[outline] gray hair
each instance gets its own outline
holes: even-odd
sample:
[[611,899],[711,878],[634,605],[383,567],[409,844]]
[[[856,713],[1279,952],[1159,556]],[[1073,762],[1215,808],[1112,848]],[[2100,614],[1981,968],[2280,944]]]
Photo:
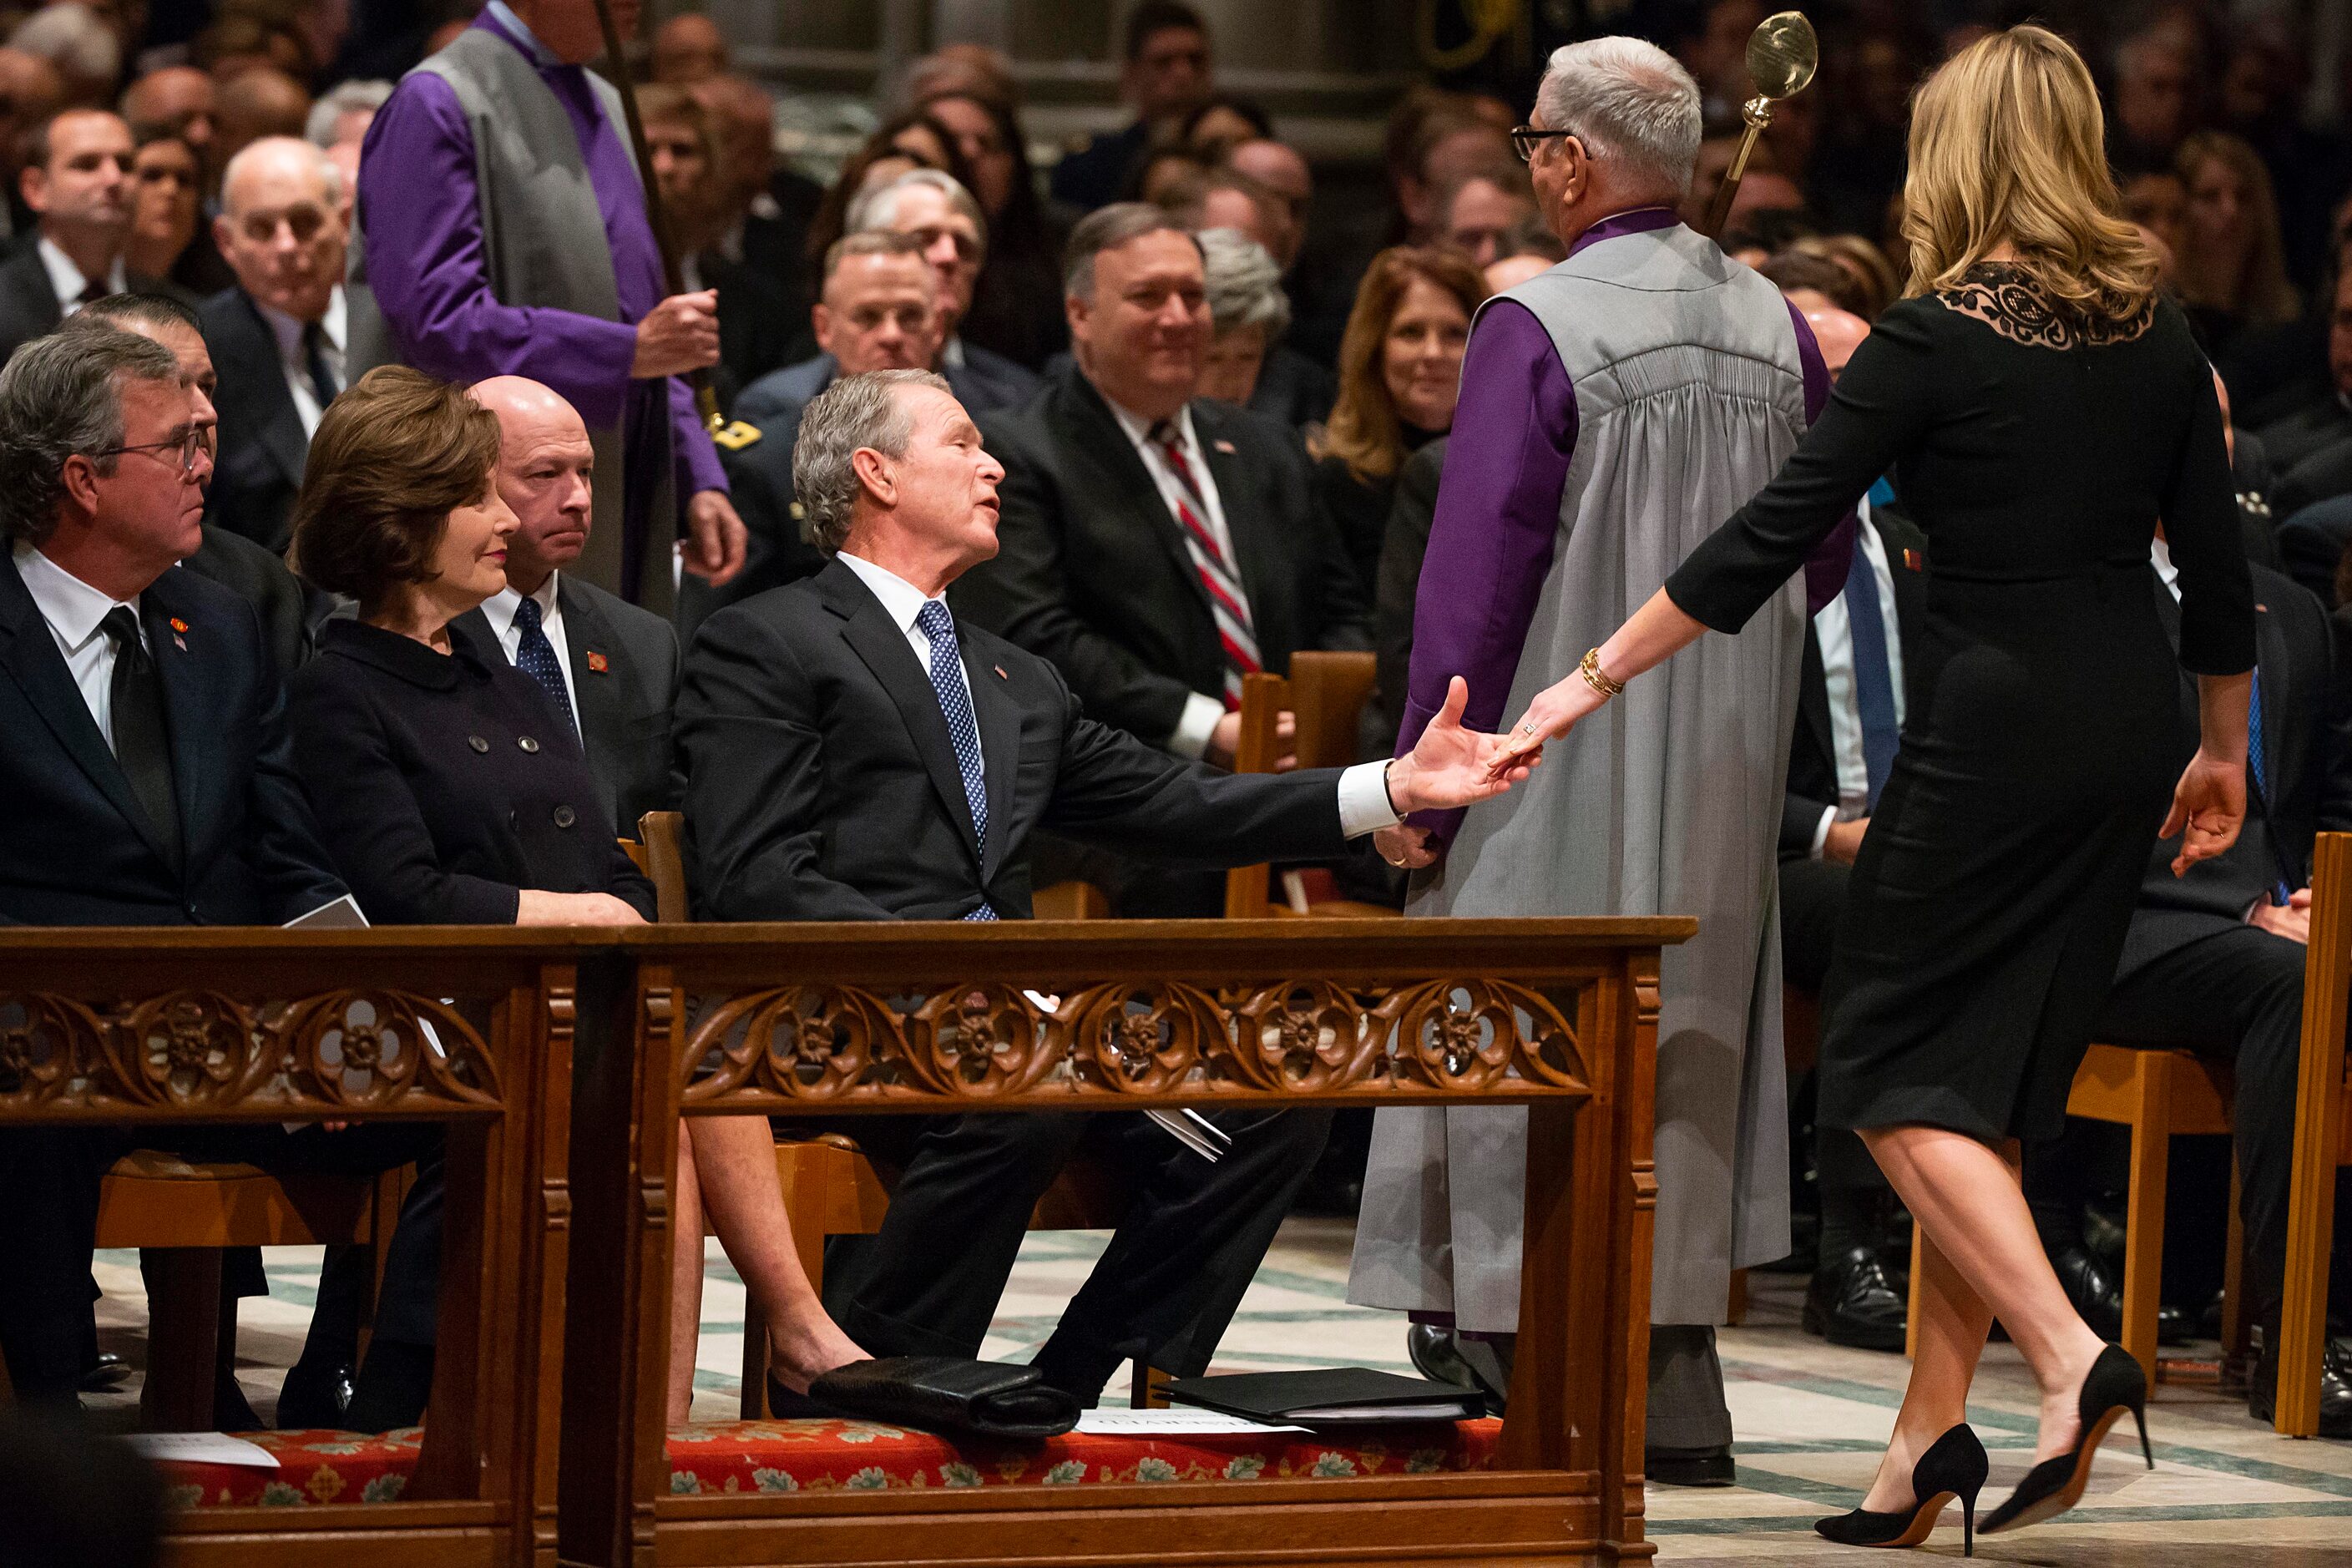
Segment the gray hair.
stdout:
[[913,429],[912,417],[897,394],[901,386],[924,386],[952,395],[948,381],[931,371],[898,369],[840,376],[803,408],[793,458],[793,480],[801,512],[803,540],[829,557],[838,552],[848,537],[854,504],[862,485],[854,467],[854,453],[864,447],[895,458],[904,455]]
[[312,144],[323,150],[331,148],[336,142],[336,125],[348,113],[380,110],[394,91],[393,82],[378,79],[352,79],[338,84],[315,101],[306,121],[305,135]]
[[968,190],[951,175],[935,169],[919,168],[900,175],[870,191],[860,194],[850,205],[845,226],[845,234],[894,228],[900,197],[908,190],[926,187],[941,193],[956,211],[971,219],[977,226],[984,254],[988,241],[988,225],[982,209]]
[[1291,305],[1283,289],[1279,266],[1264,247],[1236,229],[1213,228],[1199,231],[1195,237],[1202,253],[1207,297],[1216,334],[1263,325],[1269,344],[1285,333],[1291,321]]
[[1091,301],[1094,292],[1095,262],[1099,254],[1156,232],[1177,232],[1192,239],[1197,249],[1200,242],[1180,217],[1154,205],[1139,202],[1118,202],[1100,207],[1086,216],[1073,228],[1064,254],[1064,297]]
[[38,8],[18,25],[6,40],[9,47],[47,60],[69,79],[97,82],[112,82],[121,73],[121,42],[94,7],[72,0]]
[[1601,37],[1563,47],[1553,53],[1537,93],[1537,105],[1549,128],[1574,132],[1594,157],[1621,160],[1681,196],[1689,191],[1702,134],[1701,91],[1685,68],[1664,50],[1642,39],[1621,36]]
[[152,339],[118,329],[88,328],[31,340],[0,367],[0,526],[8,537],[39,545],[54,531],[65,489],[60,473],[69,457],[88,457],[101,475],[113,473],[126,429],[120,388],[128,380],[179,384],[179,364],[171,352]]
[[240,149],[229,161],[223,172],[220,190],[223,211],[228,210],[227,195],[241,170],[253,160],[296,149],[322,183],[327,202],[332,206],[341,199],[342,173],[325,151],[310,140],[275,135],[258,138]]

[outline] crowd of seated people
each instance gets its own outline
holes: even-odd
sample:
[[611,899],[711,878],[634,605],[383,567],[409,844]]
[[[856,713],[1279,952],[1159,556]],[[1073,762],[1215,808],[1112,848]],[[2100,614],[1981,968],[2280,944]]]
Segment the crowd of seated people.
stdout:
[[[376,922],[645,919],[650,892],[612,843],[648,810],[686,808],[701,919],[1017,917],[1034,887],[1080,877],[1123,915],[1216,913],[1224,858],[1334,864],[1354,892],[1400,902],[1402,883],[1336,837],[1223,813],[1219,854],[1156,849],[1112,786],[1158,779],[1174,810],[1236,756],[1241,679],[1307,649],[1372,649],[1381,671],[1360,754],[1389,752],[1466,342],[1481,304],[1566,258],[1508,134],[1522,115],[1485,84],[1407,89],[1382,127],[1377,195],[1350,204],[1262,105],[1219,89],[1211,26],[1180,0],[1122,8],[1119,89],[1132,122],[1044,162],[1011,62],[976,44],[923,55],[887,87],[877,129],[824,181],[777,162],[772,92],[736,71],[719,29],[690,14],[655,28],[639,104],[688,290],[717,289],[720,401],[762,438],[723,456],[750,561],[724,588],[686,578],[672,623],[569,573],[593,527],[586,428],[552,390],[512,377],[458,390],[410,374],[347,374],[344,279],[361,144],[394,78],[449,30],[352,37],[328,4],[258,9],[230,0],[201,32],[133,41],[76,5],[47,7],[0,48],[0,356],[37,344],[0,377],[0,446],[50,471],[8,486],[15,573],[0,582],[0,614],[49,636],[66,668],[37,700],[86,700],[69,743],[113,751],[124,782],[105,800],[35,758],[0,781],[29,856],[0,870],[0,920],[277,921],[349,889]],[[2249,553],[2262,575],[2272,810],[2236,854],[2176,884],[2153,863],[2106,1034],[2234,1056],[2254,1313],[2274,1321],[2308,891],[2263,858],[2307,869],[2312,834],[2347,825],[2338,642],[2352,623],[2352,163],[2344,137],[2300,116],[2294,35],[2178,8],[2102,45],[2126,214],[2151,237],[2221,378]],[[763,1125],[724,1118],[691,1129],[679,1167],[681,1235],[706,1213],[769,1321],[782,1393],[866,1351],[975,1349],[1033,1195],[1086,1138],[1141,1170],[1166,1152],[1136,1126],[939,1126],[891,1152],[910,1172],[885,1235],[848,1252],[819,1303],[785,1235]],[[1907,91],[1954,34],[1881,20],[1832,38],[1820,86],[1775,114],[1720,237],[1790,297],[1833,375],[1906,285],[1899,196]],[[1785,973],[1803,991],[1826,973],[1837,903],[1906,710],[1905,656],[1933,563],[1891,475],[1859,507],[1854,573],[1808,637],[1780,847]],[[1328,1117],[1235,1119],[1236,1149],[1215,1170],[1164,1169],[1046,1357],[1081,1398],[1139,1349],[1180,1371],[1204,1359],[1295,1193],[1346,1207],[1348,1141],[1318,1167]],[[795,639],[837,621],[933,668],[932,605],[993,673],[963,698],[982,758],[1013,703],[1062,735],[1061,774],[1032,800],[992,773],[959,823],[937,786],[945,736],[862,733],[920,798],[850,809],[828,763],[764,752],[774,721],[821,730],[837,675]],[[432,1362],[432,1152],[350,1142],[332,1160],[425,1159],[366,1367],[357,1365],[353,1263],[333,1261],[280,1418],[392,1426],[420,1408]],[[1791,1110],[1808,1205],[1806,1328],[1850,1346],[1901,1342],[1904,1217],[1854,1139],[1812,1133],[1801,1083]],[[163,650],[100,629],[115,606],[147,626],[158,604],[234,628],[242,685],[206,700],[253,720],[207,737],[237,805],[168,843],[174,771],[142,756],[141,665]],[[68,1398],[94,1365],[82,1216],[117,1139],[49,1157],[11,1139],[0,1167],[41,1166],[58,1204],[6,1218],[74,1298],[52,1321],[0,1299],[0,1331],[19,1389]],[[2120,1310],[2105,1226],[2113,1151],[2096,1138],[2033,1163],[2047,1244],[2095,1324]],[[842,443],[873,437],[919,489],[975,449],[1001,467],[993,558],[963,560],[924,502],[880,504]],[[1710,104],[1695,222],[1737,145],[1752,5],[1695,5],[1672,41]],[[55,438],[9,387],[58,398],[67,362],[120,363],[121,410]],[[151,815],[89,894],[72,893],[45,858],[101,813]],[[142,542],[84,603],[55,580],[119,526]],[[2336,1342],[2325,1430],[2352,1435],[2352,1357]],[[680,1334],[691,1335],[700,1254],[680,1247]],[[929,1258],[948,1233],[983,1239],[943,1279]],[[267,1161],[322,1159],[301,1133],[268,1141]],[[686,1411],[693,1358],[673,1357],[672,1414]]]

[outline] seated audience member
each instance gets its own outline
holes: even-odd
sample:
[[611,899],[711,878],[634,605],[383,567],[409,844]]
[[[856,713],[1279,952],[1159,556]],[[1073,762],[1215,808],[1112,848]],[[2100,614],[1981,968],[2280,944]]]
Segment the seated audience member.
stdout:
[[1853,307],[1865,301],[1852,276],[1825,258],[1792,247],[1781,251],[1758,263],[1755,269],[1776,287],[1799,312],[1837,310],[1861,317],[1862,312]]
[[73,0],[40,5],[16,23],[8,38],[9,47],[41,58],[53,67],[61,82],[62,102],[70,107],[97,108],[110,102],[121,79],[121,40],[94,6]]
[[686,14],[670,17],[656,27],[650,50],[650,68],[652,83],[684,88],[727,72],[730,66],[730,53],[725,37],[711,19],[700,14]]
[[1207,174],[1213,166],[1191,147],[1173,143],[1148,149],[1129,170],[1117,191],[1118,201],[1141,201],[1165,206],[1178,198],[1179,190]]
[[469,395],[498,418],[500,438],[496,486],[518,526],[506,542],[505,585],[455,623],[478,644],[495,647],[540,686],[550,706],[578,740],[616,831],[634,838],[646,813],[677,809],[679,786],[673,769],[671,723],[678,676],[679,645],[670,622],[562,570],[579,557],[592,529],[593,450],[584,423],[572,405],[542,383],[508,375],[476,384]]
[[1051,194],[1055,200],[1084,211],[1113,202],[1129,170],[1152,144],[1170,141],[1182,118],[1213,93],[1210,32],[1199,11],[1179,0],[1144,0],[1127,15],[1122,39],[1120,96],[1135,111],[1136,119],[1120,132],[1097,134],[1083,146],[1066,153],[1051,171]]
[[1229,168],[1213,168],[1167,184],[1152,200],[1195,232],[1212,228],[1232,229],[1260,245],[1286,267],[1297,256],[1298,237],[1292,232],[1289,204],[1250,178]]
[[1367,727],[1377,734],[1392,737],[1399,730],[1405,710],[1418,585],[1432,529],[1448,437],[1438,435],[1406,458],[1398,471],[1373,582],[1375,649],[1378,660],[1377,713],[1367,720]]
[[1028,158],[1027,143],[1012,106],[1003,100],[967,90],[940,93],[926,99],[919,107],[951,132],[972,177],[971,191],[982,209],[988,249],[958,330],[962,338],[1034,372],[1066,345],[1067,332],[1059,300],[1059,251],[1066,230],[1049,217]]
[[337,84],[314,100],[305,124],[304,138],[330,154],[341,147],[359,148],[376,113],[392,96],[394,84],[385,80],[352,79]]
[[1467,254],[1481,269],[1501,258],[1507,236],[1537,213],[1531,184],[1524,168],[1507,161],[1456,175],[1439,197],[1440,229],[1443,241]]
[[2226,383],[2217,369],[2213,375],[2247,559],[2278,572],[2284,568],[2276,522],[2269,498],[2272,481],[2267,451],[2258,436],[2238,430],[2232,416],[2232,400]]
[[2352,268],[2345,268],[2337,278],[2326,342],[2329,390],[2290,416],[2262,427],[2259,433],[2275,477],[2272,502],[2274,513],[2283,520],[2318,501],[2352,492]]
[[[231,590],[252,605],[260,617],[265,640],[281,674],[289,674],[310,654],[312,627],[332,611],[331,598],[295,576],[280,555],[236,532],[206,521],[201,546],[180,564]],[[208,491],[215,472],[217,417],[213,399],[218,381],[196,311],[172,297],[128,293],[109,297],[83,309],[64,330],[77,330],[76,323],[100,324],[150,338],[173,353],[190,398],[195,426],[204,440],[194,477],[199,487]]]
[[917,237],[938,277],[941,337],[935,368],[964,389],[957,395],[976,411],[1021,406],[1035,395],[1043,383],[1029,367],[961,335],[989,253],[989,226],[968,190],[940,170],[915,170],[868,193],[851,208],[849,232],[890,231]]
[[1174,141],[1213,162],[1221,162],[1232,148],[1250,141],[1272,139],[1274,132],[1273,122],[1261,103],[1236,94],[1217,92],[1203,100],[1179,121]]
[[77,109],[59,113],[32,133],[20,182],[22,199],[37,218],[37,234],[0,265],[0,360],[28,340],[50,331],[65,318],[89,301],[120,291],[172,292],[174,286],[128,269],[124,258],[133,215],[133,143],[128,126],[112,112]]
[[[1073,235],[1065,289],[1077,359],[1024,409],[989,417],[989,441],[1005,465],[1000,553],[960,584],[958,611],[1052,662],[1092,715],[1178,755],[1229,764],[1238,738],[1241,677],[1257,668],[1284,673],[1295,648],[1368,647],[1363,590],[1314,490],[1311,470],[1294,434],[1259,416],[1195,396],[1212,331],[1201,247],[1168,214],[1139,204],[1122,204],[1090,214]],[[1223,880],[1199,873],[1131,871],[1110,888],[1114,907],[1131,913],[1217,912]]]
[[124,252],[125,271],[163,279],[200,297],[229,285],[234,279],[202,223],[204,183],[198,154],[176,137],[156,134],[140,139],[132,167],[132,216]]
[[274,136],[253,142],[233,158],[224,176],[221,212],[214,225],[216,240],[236,276],[236,285],[205,301],[199,313],[219,379],[220,443],[218,468],[207,504],[207,520],[282,553],[290,540],[291,516],[312,434],[345,382],[347,313],[342,282],[347,245],[339,172],[322,152],[306,141]]
[[1451,427],[1471,318],[1486,296],[1485,279],[1468,258],[1448,247],[1393,247],[1376,258],[1364,280],[1340,353],[1339,394],[1322,439],[1315,446],[1317,488],[1360,582],[1370,583],[1377,576],[1397,473],[1409,454]]
[[[1856,504],[1857,536],[1844,587],[1812,616],[1807,627],[1779,848],[1783,973],[1790,984],[1817,994],[1829,970],[1848,878],[1893,760],[1906,703],[1909,641],[1926,618],[1925,537],[1902,510],[1890,486],[1880,485]],[[1811,1151],[1822,1216],[1818,1257],[1801,1321],[1804,1331],[1854,1348],[1897,1352],[1904,1347],[1907,1308],[1901,1283],[1907,1262],[1889,1250],[1890,1189],[1857,1134],[1823,1129]],[[1832,382],[1871,330],[1861,317],[1831,305],[1802,312]]]
[[740,76],[722,75],[698,81],[688,89],[712,117],[722,152],[719,163],[723,196],[719,230],[712,247],[720,256],[755,269],[782,291],[793,321],[801,321],[812,296],[810,257],[805,253],[810,227],[826,195],[823,186],[796,172],[778,166],[774,146],[774,101],[765,89]]
[[1539,216],[1531,216],[1504,236],[1497,247],[1496,258],[1482,268],[1489,295],[1503,292],[1547,270],[1567,258],[1567,248]]
[[2282,325],[2296,318],[2301,305],[2285,269],[2279,221],[2269,174],[2257,153],[2242,139],[2226,132],[2204,131],[2192,133],[2181,144],[2173,164],[2188,190],[2179,244],[2174,257],[2174,289],[2208,356],[2221,353],[2247,328]]
[[1281,258],[1286,273],[1295,266],[1305,243],[1307,217],[1314,195],[1313,174],[1306,159],[1288,144],[1265,136],[1243,142],[1225,150],[1219,166],[1242,174],[1278,198],[1285,206],[1293,240],[1292,255]]
[[273,68],[246,70],[223,80],[218,89],[218,139],[215,154],[223,170],[245,147],[266,137],[305,138],[311,104],[310,97],[296,76]]
[[[719,587],[688,583],[681,590],[678,622],[688,637],[711,611],[818,571],[824,560],[803,542],[793,479],[793,456],[802,410],[841,374],[932,367],[940,339],[938,275],[914,236],[882,229],[851,236],[836,243],[825,262],[823,296],[812,312],[816,339],[824,351],[816,358],[770,374],[745,391],[738,413],[760,425],[762,440],[723,458],[748,538],[745,567],[737,578]],[[950,385],[969,389],[976,382],[967,366],[948,371]]]
[[[688,771],[688,844],[699,913],[712,920],[1000,920],[1029,916],[1028,837],[1041,827],[1209,865],[1338,855],[1343,842],[1423,804],[1487,795],[1477,763],[1496,748],[1457,725],[1462,687],[1425,743],[1384,777],[1378,763],[1355,769],[1228,778],[1088,720],[1056,667],[950,611],[946,590],[996,549],[999,466],[940,377],[899,370],[839,380],[805,410],[794,464],[811,542],[832,559],[820,574],[714,615],[689,648],[677,720]],[[1138,1193],[1108,1249],[1035,1359],[1048,1382],[1091,1405],[1117,1363],[1131,1356],[1183,1375],[1202,1371],[1325,1135],[1328,1111],[1215,1114],[1234,1145],[1213,1164],[1180,1152],[1142,1117],[1022,1115],[861,1124],[857,1134],[903,1168],[877,1242],[828,1279],[828,1302],[841,1325],[877,1353],[975,1353],[1039,1195],[1081,1142],[1100,1150],[1132,1173]]]
[[208,195],[216,183],[219,167],[211,155],[216,142],[216,85],[210,75],[191,66],[174,65],[151,71],[133,81],[121,96],[118,110],[141,145],[156,137],[173,137],[182,142],[197,156],[200,171],[200,195]]
[[787,363],[803,332],[785,289],[748,264],[730,258],[717,247],[729,220],[726,195],[719,177],[719,144],[709,114],[697,100],[680,89],[655,83],[637,91],[641,121],[672,237],[680,251],[683,283],[689,293],[713,288],[719,292],[719,362],[713,371],[713,386],[723,410],[731,412],[740,389]]
[[[832,184],[825,190],[805,235],[803,261],[813,268],[848,231],[850,210],[865,196],[918,169],[936,170],[949,174],[961,190],[969,191],[971,172],[950,132],[926,112],[912,109],[886,120],[841,165]],[[972,270],[976,279],[979,258],[975,254]],[[984,219],[974,219],[984,233]]]
[[1261,245],[1231,228],[1213,228],[1198,231],[1213,330],[1199,395],[1245,406],[1295,430],[1319,423],[1328,416],[1337,392],[1330,372],[1282,345],[1280,339],[1289,324],[1290,311],[1276,260]]
[[[0,925],[278,925],[343,895],[289,765],[282,680],[253,608],[199,573],[173,569],[200,544],[202,436],[178,361],[155,341],[93,325],[35,341],[0,369],[0,514],[13,548],[0,570],[0,638],[17,679],[0,683],[0,727],[9,737],[8,766],[0,770]],[[9,1258],[9,1288],[0,1291],[0,1345],[18,1399],[70,1404],[81,1376],[100,1181],[117,1157],[135,1146],[168,1147],[193,1160],[246,1160],[275,1169],[376,1171],[413,1157],[415,1137],[376,1130],[40,1129],[0,1137],[0,1252]],[[223,1360],[215,1417],[227,1429],[257,1426]]]
[[1843,302],[1839,306],[1870,323],[1901,295],[1901,279],[1881,247],[1858,234],[1838,233],[1796,239],[1790,248],[1792,252],[1829,261],[1840,268],[1847,279],[1848,290],[1840,296]]

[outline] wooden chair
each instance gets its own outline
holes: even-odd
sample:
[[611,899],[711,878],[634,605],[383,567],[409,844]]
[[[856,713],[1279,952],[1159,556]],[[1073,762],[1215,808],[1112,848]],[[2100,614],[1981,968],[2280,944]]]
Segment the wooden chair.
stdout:
[[2322,1352],[2326,1324],[2330,1255],[2335,1243],[2335,1192],[2337,1169],[2352,1156],[2352,1082],[2347,1082],[2347,996],[2352,996],[2352,834],[2320,834],[2315,847],[2286,1246],[2283,1322],[2276,1354],[2280,1372],[2273,1425],[2284,1435],[2310,1437],[2317,1431]]
[[[1359,760],[1359,721],[1377,682],[1377,657],[1368,652],[1307,650],[1293,654],[1288,678],[1259,672],[1244,678],[1234,773],[1272,773],[1279,758],[1278,715],[1286,710],[1296,716],[1294,754],[1300,768],[1344,767]],[[1401,912],[1383,905],[1316,895],[1312,879],[1299,872],[1285,874],[1285,896],[1277,900],[1271,892],[1268,865],[1237,868],[1228,872],[1225,916],[1233,920],[1302,915],[1333,918],[1394,918]]]

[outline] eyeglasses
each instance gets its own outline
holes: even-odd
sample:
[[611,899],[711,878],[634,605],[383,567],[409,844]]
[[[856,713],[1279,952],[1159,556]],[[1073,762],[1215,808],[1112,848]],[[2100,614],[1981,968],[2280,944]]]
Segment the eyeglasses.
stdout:
[[100,457],[130,453],[157,454],[159,460],[167,460],[165,455],[176,447],[179,453],[179,466],[183,478],[192,476],[195,469],[198,454],[206,449],[205,431],[193,426],[183,437],[154,443],[121,446],[104,449],[89,456]]
[[1570,131],[1539,129],[1528,126],[1513,128],[1508,133],[1514,152],[1523,163],[1530,163],[1538,145],[1543,141],[1575,137],[1577,133]]

